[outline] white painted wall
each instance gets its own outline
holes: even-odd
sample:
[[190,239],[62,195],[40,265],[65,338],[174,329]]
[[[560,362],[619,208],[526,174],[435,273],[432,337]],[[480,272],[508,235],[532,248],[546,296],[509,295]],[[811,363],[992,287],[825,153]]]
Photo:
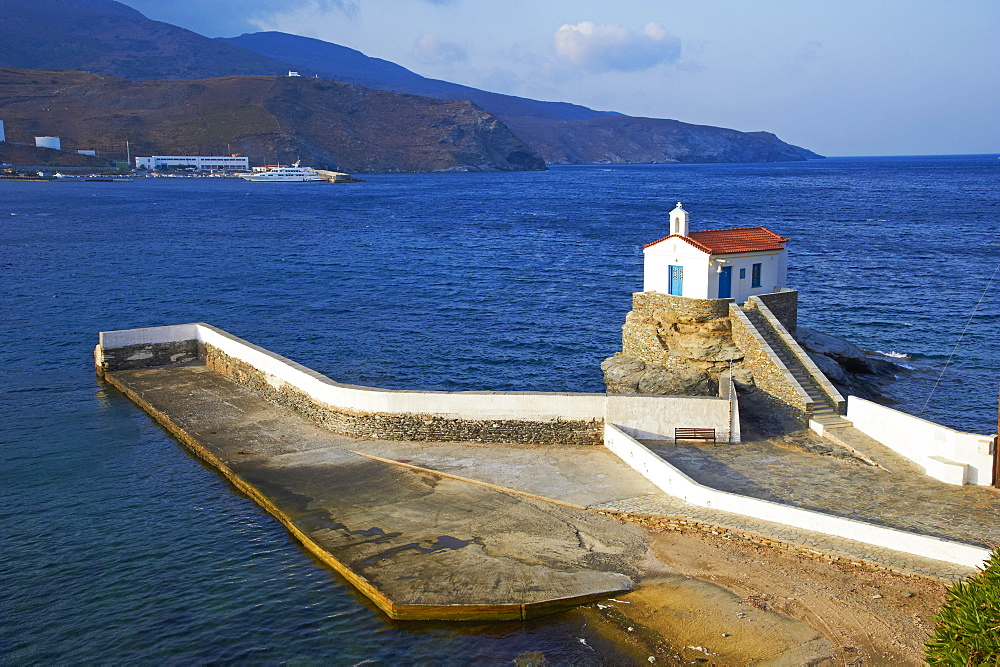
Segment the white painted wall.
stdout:
[[678,237],[673,237],[644,248],[644,291],[653,291],[669,294],[669,265],[679,265],[684,267],[682,296],[693,298],[707,298],[710,289],[709,280],[709,270],[710,256]]
[[174,342],[199,339],[198,324],[173,325],[102,332],[98,335],[101,348],[106,349],[111,349],[141,344],[153,344]]
[[699,484],[611,423],[605,423],[605,446],[667,494],[681,499],[693,505],[717,509],[741,515],[844,538],[893,550],[970,567],[981,567],[990,554],[990,550],[941,539],[883,527],[854,520],[717,490]]
[[241,170],[246,171],[250,169],[248,157],[236,156],[152,156],[148,157],[135,157],[136,168],[154,170],[162,167],[177,166],[192,166],[200,170]]
[[[677,237],[669,238],[644,249],[644,291],[653,291],[669,294],[669,266],[676,265],[684,266],[683,292],[681,296],[692,298],[707,299],[719,298],[719,266],[732,266],[732,297],[739,303],[745,302],[750,296],[769,293],[786,286],[787,276],[787,250],[763,252],[709,255]],[[761,263],[761,283],[759,287],[752,287],[752,268],[755,263]],[[740,279],[740,269],[744,270],[744,278]]]
[[[725,254],[712,255],[715,264],[711,269],[715,279],[710,281],[710,298],[718,298],[718,274],[716,270],[719,264],[733,267],[732,276],[732,298],[738,303],[743,303],[752,296],[774,292],[786,286],[787,274],[787,251],[782,251],[751,253]],[[756,262],[761,264],[761,283],[759,287],[752,287],[752,267]],[[744,270],[744,278],[740,278],[740,269]]]
[[229,356],[242,361],[263,372],[276,390],[286,383],[307,394],[319,402],[335,408],[363,412],[433,415],[451,419],[504,419],[530,421],[578,420],[583,421],[613,419],[641,437],[653,439],[672,439],[673,428],[689,426],[715,428],[720,440],[728,436],[730,419],[729,401],[714,397],[616,395],[585,393],[467,391],[463,392],[391,390],[338,383],[302,365],[206,324],[190,324],[106,332],[100,333],[100,350],[139,344],[163,343],[195,339],[214,346]]
[[606,409],[604,417],[607,423],[617,424],[634,438],[654,440],[673,439],[673,429],[681,427],[715,428],[717,442],[728,442],[730,437],[730,402],[726,398],[708,397],[677,396],[624,395],[606,394]]
[[991,485],[993,458],[992,452],[993,436],[962,432],[853,396],[849,396],[847,418],[860,430],[905,457],[924,467],[928,475],[945,482],[956,484]]

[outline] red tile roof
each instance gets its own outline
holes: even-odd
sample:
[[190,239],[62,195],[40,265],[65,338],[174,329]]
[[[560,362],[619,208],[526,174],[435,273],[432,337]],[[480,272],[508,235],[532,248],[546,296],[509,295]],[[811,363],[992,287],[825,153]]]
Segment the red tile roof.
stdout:
[[789,239],[780,236],[763,227],[752,227],[711,230],[693,231],[686,237],[675,235],[665,237],[644,246],[649,247],[672,237],[680,238],[697,248],[709,254],[732,254],[737,253],[781,250]]

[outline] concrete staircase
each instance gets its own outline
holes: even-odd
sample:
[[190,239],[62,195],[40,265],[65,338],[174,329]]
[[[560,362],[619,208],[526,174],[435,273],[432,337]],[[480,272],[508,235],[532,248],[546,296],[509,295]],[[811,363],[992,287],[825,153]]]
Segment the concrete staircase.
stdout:
[[813,375],[789,348],[787,343],[781,338],[759,310],[746,307],[743,311],[751,323],[773,352],[782,362],[802,388],[814,402],[810,417],[810,426],[822,435],[824,430],[849,427],[853,424],[838,413],[837,406],[822,388]]

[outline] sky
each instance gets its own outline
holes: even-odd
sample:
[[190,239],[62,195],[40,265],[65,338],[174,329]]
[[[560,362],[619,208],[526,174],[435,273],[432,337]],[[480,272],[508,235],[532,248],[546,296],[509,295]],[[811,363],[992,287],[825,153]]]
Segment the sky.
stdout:
[[1000,0],[520,0],[121,0],[152,19],[169,22],[210,37],[274,30],[331,41],[398,64],[423,75],[497,92],[544,100],[571,102],[598,109],[752,131],[771,131],[783,140],[829,156],[1000,153]]

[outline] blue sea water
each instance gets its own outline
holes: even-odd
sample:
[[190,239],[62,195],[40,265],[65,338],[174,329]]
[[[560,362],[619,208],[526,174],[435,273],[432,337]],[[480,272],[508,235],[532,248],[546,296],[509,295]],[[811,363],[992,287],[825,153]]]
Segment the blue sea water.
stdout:
[[665,235],[669,208],[683,200],[695,229],[763,225],[791,239],[789,285],[800,290],[800,324],[906,357],[891,393],[901,409],[964,430],[992,434],[996,424],[1000,276],[986,289],[1000,261],[1000,162],[995,155],[950,157],[850,158],[775,164],[560,167],[542,173],[378,175],[356,185],[269,184],[207,179],[148,179],[127,183],[0,183],[0,370],[3,424],[0,457],[0,662],[228,662],[425,663],[508,662],[525,651],[542,651],[552,663],[601,663],[622,658],[575,612],[521,624],[394,624],[298,547],[282,528],[93,375],[91,354],[98,331],[193,321],[206,321],[344,382],[398,388],[602,391],[599,361],[617,351],[631,293],[641,289],[641,245]]

